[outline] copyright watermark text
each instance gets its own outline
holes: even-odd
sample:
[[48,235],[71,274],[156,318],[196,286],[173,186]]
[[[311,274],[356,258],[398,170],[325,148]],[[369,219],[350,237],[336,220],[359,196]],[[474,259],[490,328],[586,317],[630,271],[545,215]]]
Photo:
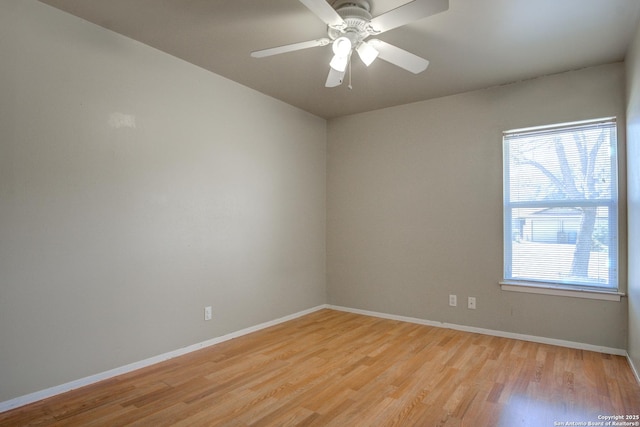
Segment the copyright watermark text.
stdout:
[[598,415],[597,420],[589,421],[578,421],[572,420],[558,421],[554,421],[554,427],[565,427],[584,426],[589,427],[593,426],[610,427],[621,426],[636,427],[640,427],[640,414],[634,414],[630,415]]

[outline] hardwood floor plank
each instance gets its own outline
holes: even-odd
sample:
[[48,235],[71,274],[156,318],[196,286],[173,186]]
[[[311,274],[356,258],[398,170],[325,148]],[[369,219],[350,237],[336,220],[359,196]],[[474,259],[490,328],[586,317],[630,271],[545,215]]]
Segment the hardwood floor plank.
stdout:
[[413,324],[327,309],[152,366],[0,414],[0,426],[114,426],[284,426],[470,426],[550,426],[563,421],[596,421],[600,414],[640,415],[640,388],[625,358],[616,356]]

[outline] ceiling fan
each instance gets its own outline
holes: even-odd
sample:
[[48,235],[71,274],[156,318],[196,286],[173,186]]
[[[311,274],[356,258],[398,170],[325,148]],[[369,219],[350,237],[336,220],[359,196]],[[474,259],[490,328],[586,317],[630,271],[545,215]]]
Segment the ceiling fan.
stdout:
[[376,17],[372,17],[370,1],[366,0],[335,0],[331,5],[324,0],[299,0],[328,26],[328,37],[255,51],[251,53],[252,57],[260,58],[293,51],[332,44],[332,48],[334,55],[330,63],[329,73],[325,84],[327,88],[341,85],[349,62],[354,49],[365,65],[369,66],[375,59],[379,58],[413,73],[418,74],[427,68],[429,61],[395,46],[378,39],[366,39],[417,20],[448,10],[449,0],[414,0]]

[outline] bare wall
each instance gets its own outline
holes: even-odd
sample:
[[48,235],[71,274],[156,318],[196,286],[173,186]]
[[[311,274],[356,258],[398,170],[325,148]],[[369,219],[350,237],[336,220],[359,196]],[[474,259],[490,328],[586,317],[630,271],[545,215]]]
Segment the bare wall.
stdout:
[[[325,303],[325,187],[326,121],[199,68],[32,0],[0,0],[0,247],[0,402],[141,360]],[[213,321],[203,321],[203,307],[213,305]]]
[[628,186],[628,248],[629,282],[628,286],[629,300],[629,326],[628,353],[635,367],[637,373],[640,373],[640,29],[639,29],[626,57],[627,75],[627,136]]
[[[327,220],[327,272],[329,303],[337,305],[450,323],[577,342],[620,349],[626,348],[627,301],[612,302],[502,291],[498,284],[502,276],[502,130],[610,116],[619,117],[621,216],[621,287],[626,287],[624,148],[624,64],[616,63],[413,104],[330,120],[328,125]],[[457,308],[448,307],[448,294],[457,294],[459,303]],[[467,296],[477,297],[477,310],[467,310]]]

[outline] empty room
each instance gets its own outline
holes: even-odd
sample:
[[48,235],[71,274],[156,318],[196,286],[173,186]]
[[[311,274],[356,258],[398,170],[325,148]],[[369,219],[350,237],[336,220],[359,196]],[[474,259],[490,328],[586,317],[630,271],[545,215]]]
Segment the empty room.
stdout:
[[640,3],[636,0],[0,0],[0,426],[117,426],[501,426],[640,425]]

